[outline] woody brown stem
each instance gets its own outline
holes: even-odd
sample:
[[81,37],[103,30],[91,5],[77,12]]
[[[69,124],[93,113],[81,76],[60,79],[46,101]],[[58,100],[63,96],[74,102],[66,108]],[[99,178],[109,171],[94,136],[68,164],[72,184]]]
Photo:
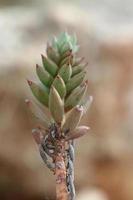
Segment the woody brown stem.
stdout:
[[68,194],[66,182],[66,169],[64,157],[65,157],[65,142],[62,138],[62,140],[57,140],[56,147],[55,165],[55,169],[56,183],[56,199],[59,200],[68,200]]

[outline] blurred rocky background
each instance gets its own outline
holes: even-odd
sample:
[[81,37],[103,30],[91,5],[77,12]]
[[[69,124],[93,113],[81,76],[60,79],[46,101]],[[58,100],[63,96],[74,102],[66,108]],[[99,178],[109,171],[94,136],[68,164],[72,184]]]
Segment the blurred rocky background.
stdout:
[[76,148],[75,175],[75,182],[77,193],[77,200],[133,200],[133,114],[133,4],[132,0],[100,0],[95,0],[91,1],[83,0],[72,1],[38,0],[0,0],[0,200],[55,200],[55,192],[54,177],[44,165],[40,157],[35,143],[31,135],[31,129],[37,126],[38,122],[33,119],[24,102],[25,98],[29,97],[33,98],[26,82],[27,78],[35,77],[35,64],[40,62],[40,54],[45,52],[46,41],[54,35],[58,35],[62,31],[66,30],[70,33],[76,33],[81,46],[79,54],[85,57],[88,62],[88,70],[89,84],[88,93],[94,97],[94,100],[91,107],[84,118],[83,123],[91,127],[90,133],[79,141],[77,141]]

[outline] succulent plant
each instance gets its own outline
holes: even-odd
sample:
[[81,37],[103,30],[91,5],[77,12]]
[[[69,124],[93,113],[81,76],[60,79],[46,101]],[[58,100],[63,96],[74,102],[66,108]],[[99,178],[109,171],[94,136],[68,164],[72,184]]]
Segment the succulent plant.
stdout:
[[[35,102],[32,103],[30,100],[26,100],[27,105],[29,106],[32,112],[40,121],[43,126],[35,129],[33,129],[32,133],[39,147],[40,154],[43,160],[49,169],[53,171],[56,175],[57,193],[57,199],[74,199],[75,195],[75,191],[73,182],[74,180],[74,171],[73,167],[74,155],[74,144],[73,140],[82,136],[88,132],[89,128],[86,126],[78,126],[81,118],[86,111],[92,100],[92,97],[85,97],[86,92],[88,83],[86,77],[86,69],[87,63],[84,63],[84,58],[80,58],[76,55],[79,48],[77,44],[77,40],[75,35],[70,35],[65,32],[56,37],[55,36],[51,42],[47,44],[46,52],[46,56],[42,55],[42,66],[36,64],[36,72],[40,82],[36,83],[28,80],[28,83],[34,96],[42,106]],[[64,189],[64,193],[60,192]]]

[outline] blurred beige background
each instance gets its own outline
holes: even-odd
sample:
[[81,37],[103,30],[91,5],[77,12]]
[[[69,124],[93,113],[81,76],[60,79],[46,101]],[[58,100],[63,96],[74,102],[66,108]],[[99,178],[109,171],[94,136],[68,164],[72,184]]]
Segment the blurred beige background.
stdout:
[[58,35],[62,31],[66,30],[70,33],[76,33],[81,47],[79,55],[84,56],[89,63],[88,68],[88,72],[89,84],[88,93],[94,97],[94,100],[86,115],[83,119],[82,123],[90,126],[91,130],[89,134],[76,143],[75,183],[77,194],[77,200],[133,200],[133,114],[133,4],[132,0],[100,0],[102,1],[95,0],[91,1],[83,0],[72,1],[38,0],[0,0],[0,200],[55,200],[55,192],[54,177],[44,165],[40,157],[35,143],[31,135],[31,129],[36,127],[37,123],[32,117],[24,102],[25,98],[32,97],[26,81],[27,78],[36,78],[35,71],[35,63],[41,63],[40,54],[45,52],[46,41],[54,35]]

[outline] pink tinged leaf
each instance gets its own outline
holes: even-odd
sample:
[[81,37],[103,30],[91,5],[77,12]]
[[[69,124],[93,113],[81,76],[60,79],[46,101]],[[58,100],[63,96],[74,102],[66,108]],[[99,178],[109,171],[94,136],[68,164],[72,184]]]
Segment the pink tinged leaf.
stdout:
[[83,136],[87,134],[90,128],[87,126],[80,126],[78,127],[74,130],[71,132],[70,133],[66,138],[66,141],[76,139]]
[[44,112],[40,109],[38,105],[37,105],[33,102],[32,102],[28,99],[26,99],[25,102],[30,110],[31,110],[32,114],[38,119],[39,119],[40,122],[43,122],[41,123],[45,126],[46,130],[49,126],[50,124],[50,118],[47,117]]
[[40,130],[38,129],[32,129],[32,135],[35,141],[38,145],[42,143],[41,142],[43,138],[43,136]]

